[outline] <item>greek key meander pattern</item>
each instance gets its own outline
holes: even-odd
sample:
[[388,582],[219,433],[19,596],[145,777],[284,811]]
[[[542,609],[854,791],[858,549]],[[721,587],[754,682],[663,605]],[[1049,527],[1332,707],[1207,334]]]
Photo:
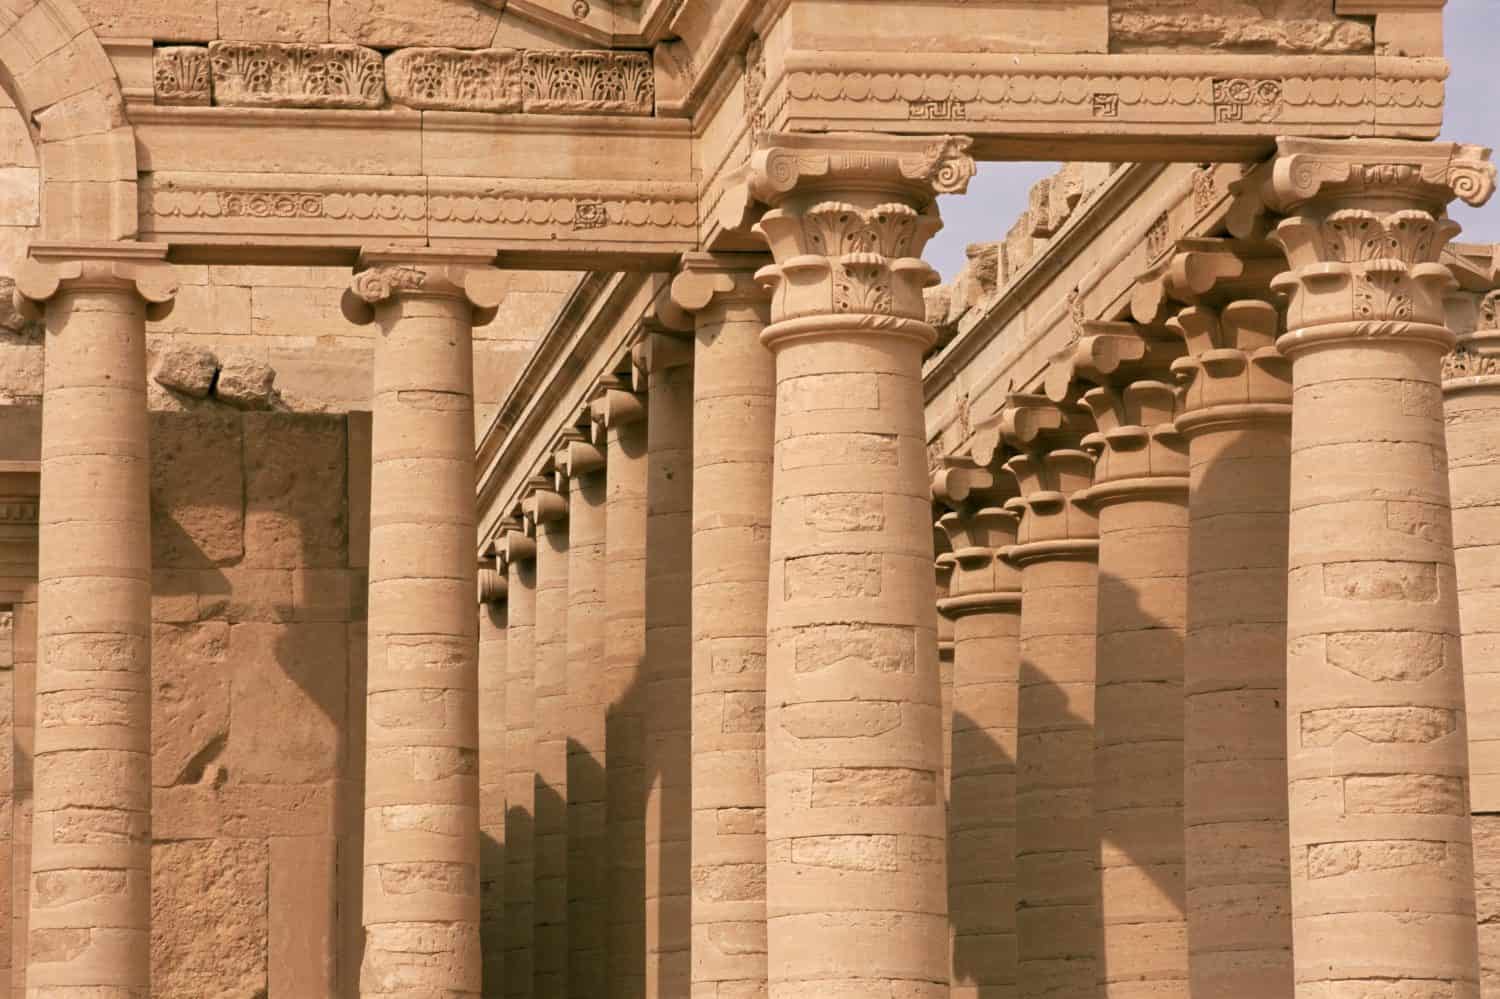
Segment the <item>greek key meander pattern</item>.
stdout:
[[630,51],[411,48],[397,50],[384,57],[374,49],[344,44],[310,45],[251,42],[214,42],[207,46],[167,46],[155,50],[153,69],[155,100],[160,104],[374,109],[393,104],[422,109],[575,114],[653,115],[655,106],[654,67],[650,53]]

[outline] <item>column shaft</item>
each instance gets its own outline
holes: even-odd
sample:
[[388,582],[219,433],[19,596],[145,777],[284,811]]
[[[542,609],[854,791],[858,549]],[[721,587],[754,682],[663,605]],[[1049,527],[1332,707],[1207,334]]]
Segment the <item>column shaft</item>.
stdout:
[[1188,607],[1185,665],[1185,833],[1189,955],[1192,995],[1290,996],[1292,988],[1290,902],[1285,783],[1286,775],[1286,563],[1289,430],[1285,415],[1263,421],[1227,421],[1188,433],[1191,477]]
[[[556,514],[557,519],[537,520],[535,659],[535,892],[533,962],[535,999],[563,999],[567,995],[569,940],[568,912],[567,787],[568,686],[567,681],[568,524]],[[545,496],[562,504],[556,494],[540,493]]]
[[25,977],[28,997],[148,999],[149,989],[151,793],[150,640],[151,559],[149,500],[150,462],[145,373],[145,304],[130,280],[90,260],[77,280],[64,279],[34,296],[46,301],[46,345],[42,425],[33,832]]
[[506,803],[506,866],[505,905],[506,911],[505,996],[509,999],[530,999],[534,991],[535,829],[535,685],[534,681],[536,601],[535,551],[533,546],[530,558],[507,557],[507,584]]
[[[576,466],[569,469],[568,570],[566,633],[567,707],[567,778],[568,992],[575,999],[598,999],[606,993],[608,912],[606,900],[608,870],[606,845],[605,722],[607,695],[605,684],[606,471],[580,472]],[[571,448],[592,450],[591,444],[575,443]]]
[[507,944],[505,903],[506,859],[506,802],[507,764],[505,756],[507,733],[506,697],[508,686],[508,606],[502,599],[479,603],[478,687],[479,741],[479,791],[481,911],[480,937],[483,967],[483,994],[486,999],[502,999],[505,993],[504,956]]
[[645,820],[646,992],[647,999],[672,999],[689,994],[690,971],[691,813],[691,627],[693,380],[692,352],[688,343],[652,333],[645,352],[648,374],[648,504],[645,629],[648,774],[650,781]]
[[1092,995],[1098,975],[1099,884],[1095,868],[1097,837],[1093,804],[1095,664],[1098,570],[1095,552],[1022,561],[1021,651],[1017,759],[1017,891],[1021,904],[1017,914],[1019,996],[1029,999]]
[[1015,847],[1017,686],[1019,675],[1020,592],[1013,592],[1005,603],[958,613],[954,623],[954,657],[951,800],[949,806],[949,905],[953,929],[952,990],[953,999],[994,999],[1015,994],[1017,980]]
[[461,295],[395,294],[378,302],[372,439],[369,643],[364,906],[367,937],[360,985],[364,996],[476,995],[480,992],[477,680],[477,621],[472,607],[476,590],[472,383],[472,305]]
[[759,340],[767,320],[767,305],[758,288],[749,287],[742,299],[717,300],[697,313],[693,421],[692,616],[693,658],[692,805],[692,997],[714,999],[727,994],[763,994],[766,980],[765,893],[765,677],[767,589],[775,410],[774,358]]
[[646,540],[647,524],[647,443],[642,400],[616,388],[595,403],[595,421],[604,430],[607,467],[606,544],[607,569],[605,587],[607,630],[604,667],[608,709],[606,732],[609,907],[609,995],[615,999],[642,999],[645,993],[645,803],[646,793],[645,724],[647,712],[645,681]]

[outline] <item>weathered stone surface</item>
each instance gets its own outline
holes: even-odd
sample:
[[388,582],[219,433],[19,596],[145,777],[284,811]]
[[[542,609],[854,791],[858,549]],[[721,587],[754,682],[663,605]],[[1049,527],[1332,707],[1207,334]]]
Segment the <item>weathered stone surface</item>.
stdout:
[[416,108],[442,108],[462,110],[520,111],[523,100],[521,65],[521,52],[511,49],[489,49],[473,51],[451,48],[410,48],[396,51],[386,58],[386,86],[393,102]]
[[331,0],[328,8],[333,39],[385,48],[403,46],[444,46],[460,48],[480,48],[491,44],[500,16],[498,12],[483,5],[455,0],[434,0],[417,8],[399,0]]
[[247,999],[266,995],[267,900],[268,866],[266,843],[252,840],[215,839],[155,844],[152,851],[152,995],[167,999]]
[[223,360],[214,389],[214,397],[239,409],[260,410],[271,408],[276,398],[274,386],[276,374],[270,365],[256,359],[241,355],[228,355]]
[[215,781],[228,733],[230,713],[229,625],[220,621],[183,625],[153,624],[152,675],[153,783],[159,787]]
[[155,48],[153,56],[153,84],[155,100],[160,104],[206,106],[212,102],[212,84],[208,48],[199,46],[163,46]]
[[152,535],[153,565],[157,568],[203,568],[233,562],[243,554],[245,484],[241,462],[241,419],[229,414],[162,414],[152,416]]
[[385,98],[383,64],[380,55],[372,49],[354,45],[317,45],[251,42],[214,42],[210,47],[214,99],[217,104],[229,106],[355,108],[380,107]]
[[346,555],[347,517],[344,503],[347,459],[344,421],[338,418],[269,414],[245,416],[245,565],[268,568],[336,568],[342,566]]
[[1353,19],[1334,16],[1329,0],[1234,0],[1206,5],[1187,0],[1118,0],[1110,6],[1110,34],[1112,51],[1163,51],[1204,50],[1342,53],[1371,52],[1374,47],[1374,35],[1370,25]]
[[219,368],[219,362],[214,353],[206,348],[189,344],[179,344],[162,351],[159,355],[152,373],[153,379],[162,386],[195,398],[207,398]]
[[341,737],[346,695],[346,630],[343,624],[269,624],[247,623],[230,626],[228,642],[233,675],[232,727],[229,732],[225,761],[234,780],[249,784],[296,784],[333,779],[339,775]]
[[322,3],[305,3],[300,0],[236,0],[220,4],[218,11],[218,31],[220,39],[312,43],[329,41],[329,18],[327,5]]

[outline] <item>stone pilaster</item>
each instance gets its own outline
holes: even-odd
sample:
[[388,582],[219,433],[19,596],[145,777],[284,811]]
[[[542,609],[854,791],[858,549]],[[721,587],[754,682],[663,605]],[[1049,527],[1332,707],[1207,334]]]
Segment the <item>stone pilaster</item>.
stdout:
[[1092,482],[1093,458],[1087,452],[1064,446],[1049,449],[1034,442],[1004,465],[1016,480],[1020,495],[1009,504],[1021,517],[1010,559],[1020,572],[1022,593],[1020,632],[1021,675],[1018,700],[1016,869],[1018,895],[1024,902],[1017,914],[1019,996],[1026,999],[1095,995],[1099,973],[1100,886],[1095,868],[1099,840],[1094,809],[1094,738],[1098,560],[1097,516],[1077,501]]
[[[567,841],[569,954],[567,991],[576,999],[597,999],[607,991],[607,882],[605,737],[607,696],[604,684],[606,553],[606,473],[604,450],[586,439],[567,439],[554,456],[558,488],[568,490],[568,574],[565,651],[567,679]],[[586,410],[578,423],[591,428],[591,416]]]
[[472,327],[495,313],[504,287],[487,254],[400,249],[366,252],[343,302],[350,321],[377,324],[373,401],[364,878],[365,949],[359,988],[365,997],[478,996],[482,984],[479,927],[478,704],[475,535]]
[[1286,793],[1286,591],[1291,399],[1290,366],[1274,346],[1281,325],[1277,307],[1262,301],[1243,299],[1185,309],[1166,324],[1184,338],[1188,353],[1173,365],[1185,397],[1176,426],[1188,443],[1190,475],[1187,629],[1184,663],[1185,717],[1185,875],[1191,991],[1193,995],[1290,996],[1292,971]]
[[763,256],[689,255],[673,284],[674,304],[695,316],[694,363],[692,564],[693,720],[692,743],[692,997],[713,999],[725,993],[763,994],[767,981],[765,911],[765,655],[775,397],[774,358],[761,342],[769,311],[768,295],[753,279],[754,270],[768,262]]
[[535,655],[534,638],[537,603],[535,567],[536,542],[519,526],[502,532],[496,544],[498,568],[504,571],[507,582],[505,773],[506,845],[504,996],[508,999],[531,999],[534,981],[535,839]]
[[502,999],[504,994],[506,839],[506,696],[508,685],[508,579],[489,557],[480,561],[478,568],[478,742],[480,866],[480,937],[484,999]]
[[568,691],[567,687],[568,507],[566,496],[544,485],[531,491],[522,502],[525,519],[536,539],[534,657],[535,726],[534,735],[535,800],[534,805],[535,866],[534,871],[533,974],[535,999],[563,999],[567,995],[569,940],[568,914],[567,783]]
[[1305,999],[1359,988],[1376,978],[1393,994],[1431,989],[1472,997],[1479,990],[1463,683],[1440,371],[1455,336],[1444,326],[1443,296],[1454,280],[1438,256],[1458,227],[1444,216],[1454,195],[1479,205],[1492,193],[1494,172],[1485,149],[1448,144],[1380,140],[1322,141],[1282,139],[1260,192],[1267,206],[1286,216],[1273,233],[1291,267],[1272,284],[1290,295],[1286,334],[1277,343],[1292,365],[1293,391],[1288,598],[1288,703],[1289,811],[1296,990]]
[[965,140],[782,136],[753,157],[749,187],[772,207],[757,225],[777,262],[759,273],[772,292],[772,323],[762,337],[776,357],[777,405],[767,655],[767,880],[769,995],[772,999],[897,993],[924,998],[946,994],[949,969],[940,703],[932,581],[933,551],[920,361],[936,335],[924,320],[922,289],[938,279],[919,254],[939,225],[934,196],[963,190],[974,169]]
[[1443,388],[1454,538],[1454,554],[1462,634],[1462,652],[1467,702],[1478,709],[1468,717],[1473,811],[1500,813],[1500,709],[1483,710],[1482,705],[1500,704],[1500,574],[1500,291],[1490,291],[1477,302],[1474,332],[1459,336],[1458,348],[1444,361]]
[[[1021,576],[1004,559],[1016,536],[1016,515],[1003,507],[1008,490],[996,489],[995,475],[988,469],[951,467],[936,474],[933,493],[953,509],[938,520],[951,546],[954,562],[947,598],[938,606],[954,623],[954,670],[952,686],[951,775],[948,811],[948,893],[952,938],[951,996],[966,999],[1015,994],[1017,979],[1015,848],[1017,695],[1020,669]],[[957,478],[970,480],[955,489]]]
[[645,642],[647,494],[648,465],[645,397],[630,390],[629,382],[611,378],[591,401],[594,443],[604,449],[607,466],[605,524],[606,542],[604,688],[608,707],[605,732],[608,911],[608,996],[618,999],[637,999],[644,995],[645,917],[644,913],[646,760]]
[[16,276],[17,302],[30,317],[45,319],[46,339],[41,452],[33,830],[25,981],[28,997],[149,999],[151,907],[150,464],[146,390],[145,321],[169,310],[177,287],[163,246],[139,244],[34,244]]
[[1186,997],[1188,984],[1183,877],[1183,667],[1188,549],[1188,463],[1185,449],[1173,426],[1178,402],[1173,386],[1154,380],[1118,381],[1115,387],[1092,388],[1082,396],[1099,430],[1082,441],[1096,456],[1093,482],[1084,499],[1099,517],[1098,610],[1096,658],[1094,806],[1098,824],[1101,915],[1100,994],[1103,999],[1135,999],[1148,983],[1153,997]]
[[638,365],[647,376],[648,511],[645,615],[648,791],[645,828],[646,996],[650,999],[669,999],[690,994],[691,808],[692,545],[693,351],[689,341],[654,331],[636,348]]

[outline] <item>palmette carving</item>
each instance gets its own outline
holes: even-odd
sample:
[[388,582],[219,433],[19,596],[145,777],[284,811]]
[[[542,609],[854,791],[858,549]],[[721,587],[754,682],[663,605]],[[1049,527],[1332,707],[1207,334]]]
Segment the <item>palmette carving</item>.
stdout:
[[211,73],[208,48],[194,46],[162,46],[153,51],[153,78],[154,100],[159,104],[198,106],[209,105],[212,100]]
[[466,50],[446,48],[413,48],[392,52],[385,60],[386,86],[393,101],[415,108],[477,110],[503,112],[522,111],[524,99],[521,68],[522,51],[513,49]]
[[1469,350],[1461,345],[1443,359],[1442,380],[1446,382],[1458,379],[1494,376],[1500,375],[1500,357],[1485,356]]
[[651,115],[655,106],[655,80],[650,54],[636,52],[547,50],[525,52],[523,66],[525,111],[531,112],[573,113],[586,112]]
[[377,108],[385,102],[384,66],[378,51],[355,45],[313,45],[234,42],[212,42],[210,48],[214,97],[217,104],[235,106],[354,108]]

